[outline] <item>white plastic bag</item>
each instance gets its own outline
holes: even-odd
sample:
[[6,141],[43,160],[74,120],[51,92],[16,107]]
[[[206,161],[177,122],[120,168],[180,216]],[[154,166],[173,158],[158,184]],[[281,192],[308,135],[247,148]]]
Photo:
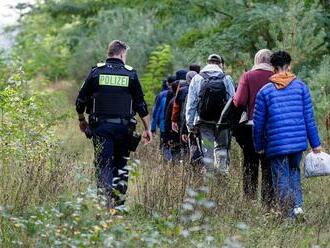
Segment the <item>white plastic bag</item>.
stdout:
[[306,157],[304,163],[304,171],[305,177],[323,176],[330,175],[330,155],[326,153],[322,152],[317,154],[312,152],[310,152]]

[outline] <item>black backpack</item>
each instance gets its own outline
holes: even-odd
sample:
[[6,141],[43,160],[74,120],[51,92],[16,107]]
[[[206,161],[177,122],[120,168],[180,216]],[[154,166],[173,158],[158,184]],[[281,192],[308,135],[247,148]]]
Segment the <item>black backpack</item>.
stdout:
[[227,92],[226,87],[224,82],[225,74],[221,73],[215,76],[210,76],[204,72],[200,74],[203,78],[203,80],[200,91],[197,111],[201,119],[207,121],[213,121],[218,122],[222,111],[227,102]]

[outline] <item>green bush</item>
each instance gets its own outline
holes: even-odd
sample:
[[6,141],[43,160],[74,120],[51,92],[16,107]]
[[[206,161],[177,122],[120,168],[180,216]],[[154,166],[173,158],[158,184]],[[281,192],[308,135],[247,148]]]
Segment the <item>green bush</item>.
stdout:
[[[73,48],[72,55],[69,61],[67,61],[69,69],[73,79],[80,80],[86,77],[87,71],[98,62],[105,61],[106,57],[108,43],[115,39],[123,40],[129,45],[130,49],[128,52],[127,64],[135,68],[140,76],[144,73],[148,58],[148,56],[155,46],[160,40],[159,36],[153,22],[149,18],[153,13],[146,14],[140,13],[133,9],[126,9],[114,8],[116,9],[111,9],[100,11],[98,15],[85,21],[91,24],[89,29],[80,29],[80,33],[74,35],[76,36],[81,35],[78,44]],[[84,35],[86,31],[91,32],[87,35]]]
[[330,76],[330,70],[329,72],[330,64],[330,56],[324,56],[322,61],[318,69],[310,72],[307,80],[311,89],[312,94],[313,98],[313,104],[315,112],[316,117],[319,125],[318,126],[323,135],[323,142],[327,147],[330,143],[330,84],[329,80]]
[[1,174],[0,185],[0,204],[9,205],[17,209],[23,209],[32,204],[38,204],[44,199],[54,197],[61,186],[57,186],[56,178],[61,177],[64,171],[62,167],[56,165],[56,160],[59,156],[56,152],[60,150],[60,142],[58,138],[55,134],[55,127],[61,122],[66,119],[68,115],[55,100],[59,99],[59,93],[51,94],[36,92],[30,89],[30,82],[26,80],[22,71],[13,69],[9,78],[5,81],[1,80],[1,84],[4,88],[0,92],[0,167]]
[[141,79],[143,83],[143,87],[145,94],[145,98],[147,102],[150,106],[152,105],[156,94],[160,91],[162,83],[161,83],[164,78],[171,73],[172,69],[171,58],[172,60],[172,51],[170,45],[160,45],[156,50],[151,53],[147,67],[145,73]]

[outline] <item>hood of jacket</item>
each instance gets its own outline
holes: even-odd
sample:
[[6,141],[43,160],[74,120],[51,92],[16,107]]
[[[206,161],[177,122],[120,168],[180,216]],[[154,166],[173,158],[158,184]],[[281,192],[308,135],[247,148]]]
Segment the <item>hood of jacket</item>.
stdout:
[[260,64],[255,64],[252,68],[251,70],[264,70],[273,72],[273,67],[270,65],[266,63],[258,63]]
[[274,83],[276,88],[278,89],[282,89],[287,87],[296,77],[293,73],[289,72],[282,72],[284,73],[280,73],[274,74],[274,75],[270,77],[270,81]]
[[214,76],[220,74],[218,73],[223,73],[223,71],[218,65],[214,64],[208,64],[199,72],[201,73],[205,73],[211,76]]

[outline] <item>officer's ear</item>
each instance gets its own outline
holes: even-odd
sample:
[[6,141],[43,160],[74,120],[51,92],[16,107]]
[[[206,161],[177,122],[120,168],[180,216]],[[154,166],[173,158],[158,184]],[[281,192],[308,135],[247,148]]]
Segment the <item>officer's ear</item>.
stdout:
[[126,63],[127,51],[128,50],[123,50],[121,54],[120,53],[121,60],[125,63]]

